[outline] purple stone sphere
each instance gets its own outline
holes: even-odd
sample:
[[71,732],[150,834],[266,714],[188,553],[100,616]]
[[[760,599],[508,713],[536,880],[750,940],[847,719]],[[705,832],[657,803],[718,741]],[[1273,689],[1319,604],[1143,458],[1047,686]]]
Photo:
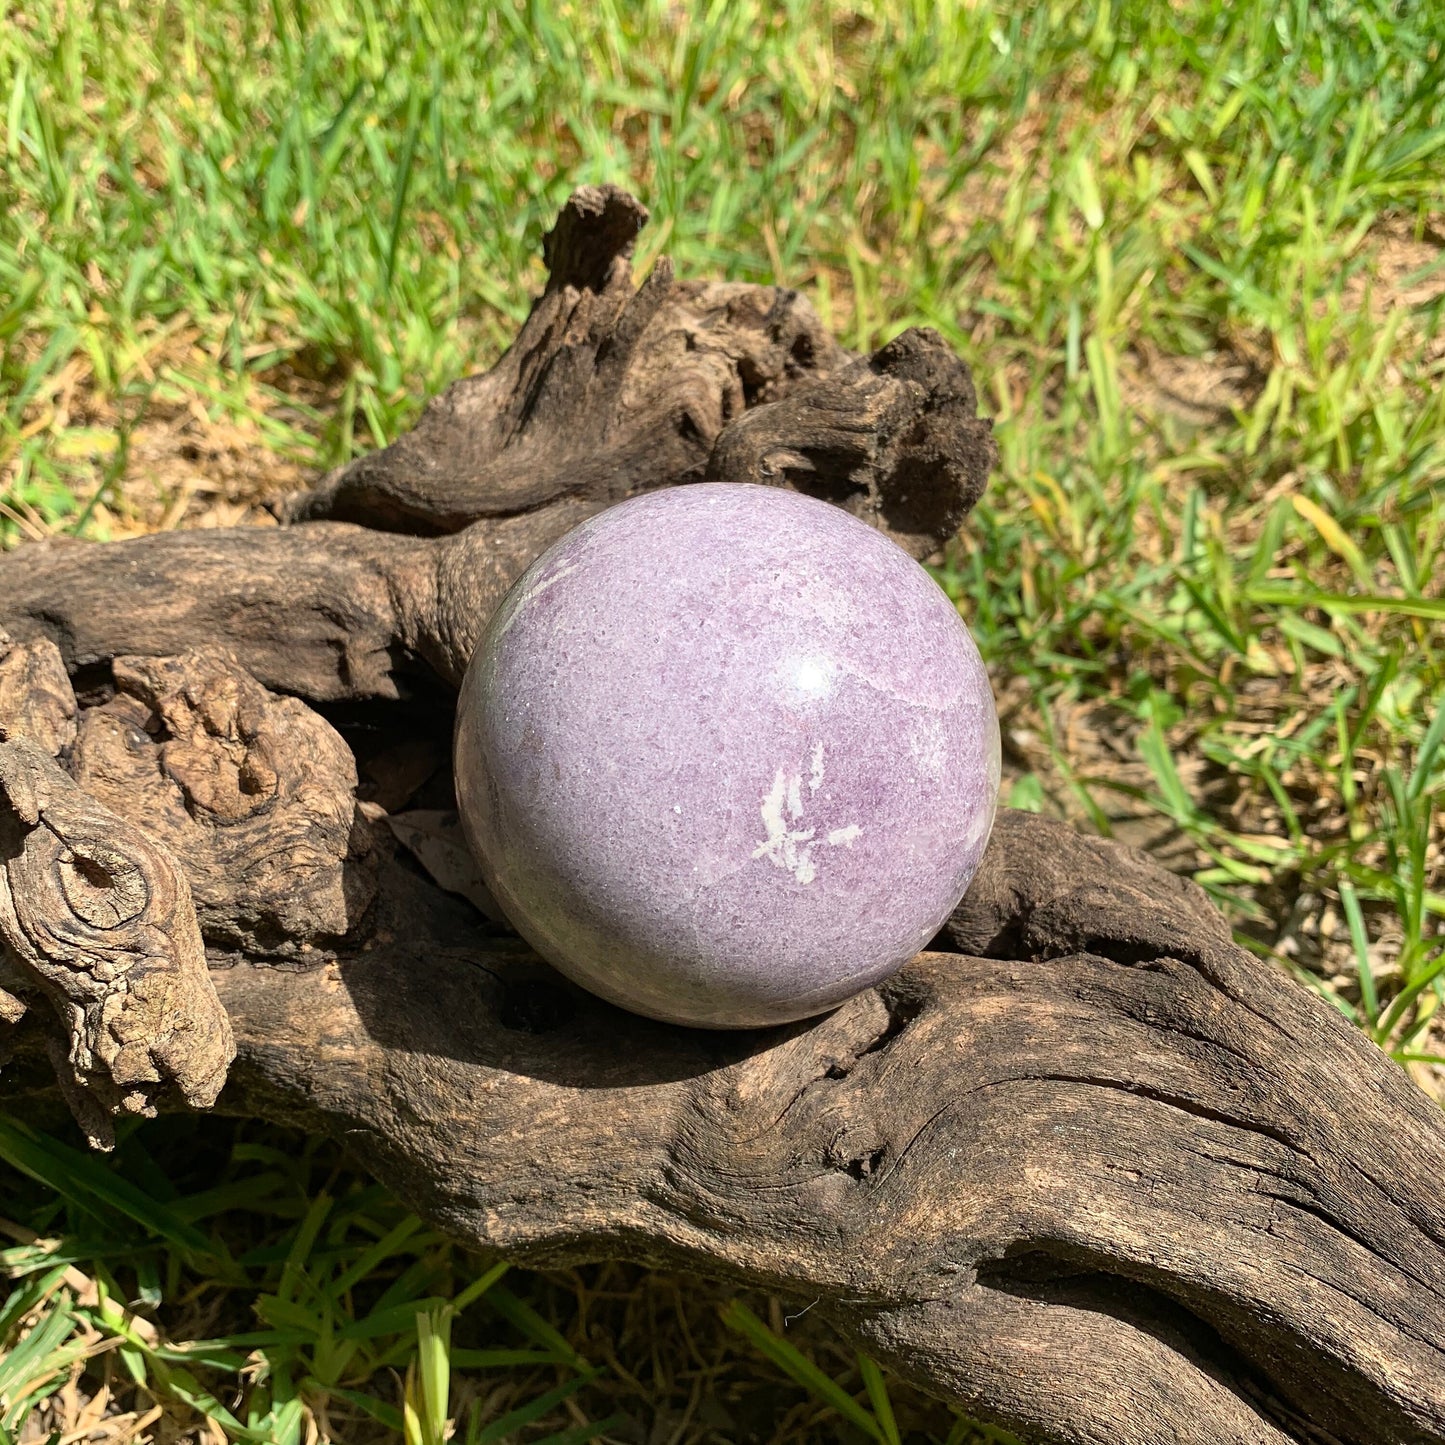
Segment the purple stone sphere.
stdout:
[[929,942],[969,886],[991,831],[1000,778],[999,728],[987,674],[969,632],[943,591],[919,564],[877,531],[830,504],[764,485],[707,483],[649,493],[605,510],[563,537],[520,577],[488,624],[463,684],[456,729],[455,772],[461,820],[485,879],[512,924],[543,957],[575,981],[616,1005],[665,1021],[717,1029],[772,1025],[817,1015],[895,971]]

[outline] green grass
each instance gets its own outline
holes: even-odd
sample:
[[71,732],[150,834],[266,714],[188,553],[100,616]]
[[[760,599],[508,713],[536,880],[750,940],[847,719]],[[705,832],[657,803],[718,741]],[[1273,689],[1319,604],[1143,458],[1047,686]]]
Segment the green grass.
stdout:
[[[799,1439],[839,1411],[866,1439],[899,1445],[897,1418],[888,1388],[873,1362],[839,1353],[828,1374],[740,1301],[692,1288],[670,1328],[702,1339],[703,1358],[645,1368],[658,1339],[655,1314],[640,1329],[608,1305],[607,1280],[550,1281],[475,1259],[429,1230],[380,1189],[346,1169],[335,1147],[263,1128],[181,1118],[123,1131],[116,1157],[98,1158],[0,1115],[0,1158],[17,1179],[5,1207],[24,1211],[29,1225],[0,1219],[0,1377],[0,1440],[45,1439],[77,1418],[63,1392],[79,1383],[140,1415],[158,1405],[170,1430],[253,1445],[300,1445],[310,1438],[437,1445],[448,1439],[486,1445],[523,1439],[543,1445],[634,1437],[668,1401],[714,1423],[720,1432],[687,1438],[737,1440],[750,1415],[735,1386],[769,1380],[779,1429],[760,1438]],[[999,1436],[913,1403],[913,1416],[945,1422],[926,1438],[944,1445],[980,1445]],[[629,1365],[597,1363],[600,1351],[624,1350]],[[579,1300],[606,1325],[589,1331]],[[760,1352],[756,1363],[727,1331]]]
[[[628,183],[653,209],[641,261],[667,250],[684,272],[797,285],[850,346],[873,348],[910,323],[937,326],[972,364],[1004,458],[988,496],[941,568],[995,672],[1009,743],[1011,798],[1164,847],[1229,909],[1245,942],[1321,991],[1425,1080],[1440,1049],[1445,768],[1445,215],[1445,23],[1434,6],[1384,2],[1025,4],[1021,0],[585,5],[182,0],[166,5],[37,1],[0,7],[0,546],[55,529],[103,536],[196,518],[395,437],[432,391],[496,358],[539,283],[538,238],[575,183]],[[362,1183],[338,1173],[313,1221],[310,1186],[253,1138],[222,1160],[215,1214],[179,1213],[173,1236],[73,1198],[28,1218],[53,1247],[18,1244],[6,1257],[17,1291],[0,1316],[11,1378],[62,1380],[78,1348],[239,1439],[290,1440],[303,1412],[390,1410],[416,1441],[467,1415],[476,1372],[461,1369],[450,1395],[439,1362],[463,1349],[544,1349],[515,1314],[497,1337],[462,1346],[499,1287],[454,1316],[459,1258]],[[121,1300],[164,1316],[169,1350],[189,1326],[179,1299],[212,1299],[248,1364],[174,1360],[130,1335]],[[818,1343],[841,1411],[863,1438],[890,1439],[871,1369]],[[498,1365],[506,1412],[580,1380],[578,1399],[606,1395],[588,1363]],[[106,1176],[166,1200],[140,1131]],[[805,1376],[733,1310],[728,1318],[755,1369]],[[339,1339],[390,1291],[410,1315],[392,1335]],[[515,1275],[510,1286],[566,1321],[566,1289]],[[97,1286],[99,1304],[53,1271],[68,1259]],[[544,1433],[583,1425],[551,1399]],[[122,1244],[149,1262],[115,1283]],[[370,1276],[338,1285],[383,1240]]]
[[[409,1445],[431,1445],[444,1439],[450,1370],[551,1369],[564,1376],[538,1415],[585,1383],[594,1372],[556,1332],[498,1283],[507,1268],[499,1263],[483,1271],[399,1209],[381,1190],[319,1168],[315,1149],[297,1155],[264,1143],[238,1143],[194,1193],[177,1189],[177,1176],[196,1172],[173,1157],[158,1161],[144,1141],[132,1135],[119,1170],[11,1120],[0,1120],[0,1159],[54,1195],[31,1209],[52,1236],[22,1240],[0,1254],[13,1291],[0,1309],[0,1332],[23,1335],[0,1368],[0,1429],[19,1436],[31,1412],[68,1381],[79,1358],[114,1353],[113,1369],[152,1397],[180,1402],[238,1442],[300,1441],[307,1415],[354,1416],[406,1436]],[[178,1342],[158,1335],[146,1316],[165,1300],[186,1299],[193,1322],[244,1319],[246,1328]],[[453,1349],[451,1328],[483,1300],[505,1321],[500,1345]],[[473,1409],[465,1438],[481,1442],[502,1439],[515,1411],[483,1423]],[[405,1370],[399,1408],[375,1392],[376,1377]],[[243,1406],[227,1407],[221,1382],[250,1375]]]

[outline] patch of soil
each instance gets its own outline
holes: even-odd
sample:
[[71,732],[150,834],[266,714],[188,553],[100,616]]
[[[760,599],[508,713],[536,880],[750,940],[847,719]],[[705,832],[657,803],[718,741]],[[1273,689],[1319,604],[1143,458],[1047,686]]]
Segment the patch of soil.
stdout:
[[223,527],[254,524],[273,525],[273,520],[262,504],[270,498],[306,484],[310,470],[277,456],[267,443],[260,425],[247,419],[213,419],[196,403],[167,416],[150,418],[132,432],[127,463],[114,504],[101,502],[95,510],[112,537],[183,527]]

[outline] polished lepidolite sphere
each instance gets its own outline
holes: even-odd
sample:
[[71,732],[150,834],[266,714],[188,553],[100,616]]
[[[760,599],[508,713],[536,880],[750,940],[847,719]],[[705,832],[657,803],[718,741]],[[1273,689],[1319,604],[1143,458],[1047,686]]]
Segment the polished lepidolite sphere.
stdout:
[[787,491],[755,485],[699,484],[643,495],[598,514],[561,539],[520,578],[488,624],[461,689],[454,768],[461,819],[485,878],[511,923],[552,965],[601,997],[641,1014],[686,1025],[731,1028],[781,1023],[818,1014],[896,970],[929,941],[964,893],[988,841],[999,784],[999,729],[987,674],[969,632],[934,579],[890,540],[836,507]]

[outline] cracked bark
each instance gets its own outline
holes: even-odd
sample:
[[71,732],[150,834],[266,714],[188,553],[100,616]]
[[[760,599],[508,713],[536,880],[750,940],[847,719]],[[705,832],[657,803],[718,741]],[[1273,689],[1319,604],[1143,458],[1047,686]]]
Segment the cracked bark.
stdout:
[[0,1027],[21,1025],[39,1003],[50,1025],[42,1036],[59,1087],[92,1145],[108,1147],[113,1139],[111,1117],[123,1112],[152,1115],[171,1092],[193,1108],[213,1105],[234,1052],[231,1027],[212,986],[185,871],[152,835],[103,807],[71,780],[44,746],[0,717]]
[[22,1060],[49,1047],[68,1098],[99,1142],[115,1109],[211,1102],[234,1034],[236,1058],[218,1107],[330,1131],[422,1213],[466,1241],[536,1263],[614,1255],[746,1281],[810,1302],[888,1365],[976,1414],[1047,1442],[1420,1442],[1445,1440],[1445,1128],[1435,1107],[1326,1005],[1240,950],[1200,892],[1125,849],[1006,811],[970,894],[935,946],[887,984],[804,1026],[735,1036],[683,1031],[626,1015],[574,989],[465,901],[438,888],[373,818],[445,802],[450,696],[488,612],[529,559],[582,517],[634,491],[707,477],[799,487],[848,507],[923,556],[949,534],[977,496],[993,452],[966,371],[934,335],[913,331],[869,359],[842,354],[798,297],[771,289],[682,284],[663,265],[634,293],[627,256],[644,212],[618,191],[580,192],[546,246],[553,276],[507,358],[438,402],[412,435],[281,505],[282,528],[24,548],[0,561],[0,1030]]

